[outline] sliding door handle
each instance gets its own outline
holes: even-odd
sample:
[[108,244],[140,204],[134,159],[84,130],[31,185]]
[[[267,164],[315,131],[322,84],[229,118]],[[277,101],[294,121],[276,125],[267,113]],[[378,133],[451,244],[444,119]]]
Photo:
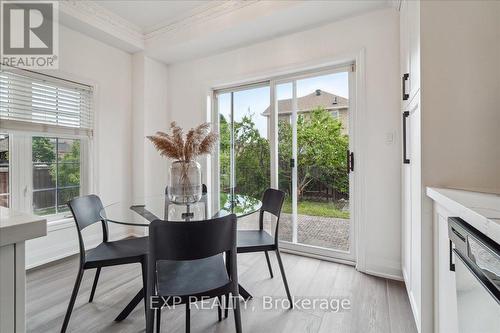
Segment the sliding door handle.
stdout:
[[407,158],[407,118],[409,117],[410,113],[409,111],[404,111],[403,114],[403,159],[403,163],[406,164],[410,164],[410,160],[411,159]]
[[409,98],[409,94],[406,93],[406,82],[408,81],[409,77],[409,73],[405,73],[402,77],[402,99],[404,100],[408,100]]
[[347,158],[346,163],[347,169],[347,173],[354,171],[354,155],[352,151],[347,150]]

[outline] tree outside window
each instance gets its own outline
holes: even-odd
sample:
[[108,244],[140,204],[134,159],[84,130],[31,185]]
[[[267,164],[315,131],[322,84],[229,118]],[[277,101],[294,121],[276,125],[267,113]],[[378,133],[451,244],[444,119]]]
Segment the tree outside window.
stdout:
[[67,202],[80,194],[80,140],[72,139],[40,137],[33,137],[32,142],[33,174],[33,210],[36,215],[46,215],[55,214],[68,211]]

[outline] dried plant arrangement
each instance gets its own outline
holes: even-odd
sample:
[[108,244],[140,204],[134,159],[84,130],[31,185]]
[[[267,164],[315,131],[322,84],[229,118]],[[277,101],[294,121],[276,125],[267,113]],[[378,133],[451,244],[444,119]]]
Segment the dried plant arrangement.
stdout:
[[209,123],[204,123],[192,129],[190,129],[185,136],[182,128],[178,126],[175,122],[171,122],[171,133],[157,132],[155,135],[147,137],[153,144],[163,157],[175,160],[170,167],[170,184],[168,189],[168,193],[171,201],[178,203],[186,203],[198,201],[202,195],[201,170],[199,163],[195,161],[196,157],[211,153],[215,147],[218,140],[218,134],[212,131],[211,132]]
[[198,157],[206,154],[210,154],[214,149],[218,139],[218,134],[210,130],[210,123],[206,122],[196,127],[189,130],[185,136],[182,128],[177,125],[176,122],[172,122],[170,127],[171,129],[171,135],[163,132],[156,132],[155,135],[147,137],[153,144],[163,157],[186,162],[195,160]]

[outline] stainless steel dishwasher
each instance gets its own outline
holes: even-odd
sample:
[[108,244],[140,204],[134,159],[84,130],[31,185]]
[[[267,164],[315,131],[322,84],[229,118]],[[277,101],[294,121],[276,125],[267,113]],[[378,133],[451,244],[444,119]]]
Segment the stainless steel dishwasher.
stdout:
[[450,269],[456,272],[456,284],[458,319],[458,325],[460,333],[500,333],[500,245],[487,237],[458,217],[450,217],[448,221],[448,227],[450,242]]

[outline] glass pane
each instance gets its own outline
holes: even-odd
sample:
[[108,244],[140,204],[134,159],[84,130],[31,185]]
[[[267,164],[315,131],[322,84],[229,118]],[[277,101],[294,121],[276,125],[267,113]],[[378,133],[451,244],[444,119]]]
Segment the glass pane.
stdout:
[[9,207],[9,199],[10,195],[9,180],[10,173],[9,172],[10,165],[9,164],[9,136],[5,134],[0,134],[0,206]]
[[32,144],[33,178],[33,212],[38,215],[47,215],[56,213],[56,180],[57,175],[56,152],[56,145],[57,141],[55,138],[39,137],[32,137]]
[[349,179],[346,163],[346,155],[349,148],[348,126],[349,114],[348,72],[333,74],[309,78],[297,81],[297,100],[299,112],[297,122],[297,187],[298,205],[297,226],[298,242],[303,244],[345,251],[349,250],[350,223],[349,218]]
[[63,187],[80,184],[80,140],[58,139],[58,147],[57,151],[58,155],[57,172],[57,179],[58,187]]
[[218,96],[219,125],[219,133],[220,139],[219,156],[220,168],[219,172],[220,176],[220,192],[221,194],[230,192],[230,156],[231,134],[231,93],[226,93]]
[[234,107],[233,111],[235,174],[235,193],[248,195],[253,197],[260,198],[265,190],[270,187],[270,150],[268,137],[269,137],[268,129],[270,120],[269,114],[270,104],[270,90],[269,86],[261,87],[234,92]]
[[292,170],[291,166],[292,152],[292,126],[291,122],[292,104],[292,83],[287,83],[276,86],[276,95],[278,103],[278,181],[279,189],[283,191],[287,194],[282,211],[280,222],[280,226],[279,239],[291,242],[293,233],[292,212]]
[[80,140],[59,138],[33,137],[32,142],[33,178],[33,210],[35,214],[42,215],[48,215],[63,212],[68,210],[66,203],[74,197],[80,195]]
[[80,187],[78,186],[74,186],[76,187],[71,187],[62,189],[58,189],[57,194],[57,203],[58,201],[57,211],[58,213],[63,212],[69,211],[69,207],[67,205],[68,202],[72,199],[80,195]]
[[56,179],[56,163],[51,164],[42,162],[33,162],[33,191],[39,190],[50,189],[54,189],[56,185],[55,181]]
[[34,214],[39,215],[48,215],[56,213],[56,189],[50,189],[48,190],[41,190],[33,192],[33,210]]
[[56,138],[38,137],[32,137],[32,161],[34,162],[50,164],[54,163],[56,160]]

